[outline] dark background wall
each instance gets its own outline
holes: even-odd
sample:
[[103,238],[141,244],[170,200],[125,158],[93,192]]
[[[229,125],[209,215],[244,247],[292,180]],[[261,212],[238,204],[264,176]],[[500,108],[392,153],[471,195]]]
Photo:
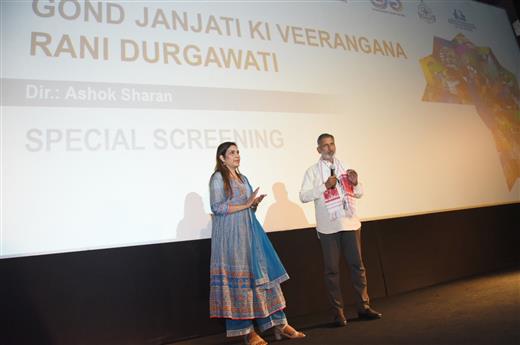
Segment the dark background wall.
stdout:
[[[223,321],[208,319],[210,239],[182,242],[8,259],[0,260],[0,287],[1,317],[0,344],[162,344],[185,338],[224,332]],[[364,258],[368,273],[369,291],[372,299],[392,295],[435,284],[516,265],[520,262],[519,245],[520,203],[365,222],[362,230]],[[272,233],[268,234],[292,278],[282,286],[289,306],[286,311],[289,318],[328,310],[322,274],[322,263],[320,247],[314,228]],[[347,272],[343,272],[346,303],[353,303],[353,294]]]

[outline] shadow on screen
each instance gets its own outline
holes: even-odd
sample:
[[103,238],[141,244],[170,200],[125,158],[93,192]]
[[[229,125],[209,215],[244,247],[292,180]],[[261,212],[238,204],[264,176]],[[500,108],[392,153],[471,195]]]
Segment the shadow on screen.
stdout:
[[280,182],[274,183],[272,188],[275,201],[268,209],[263,226],[268,231],[273,231],[289,229],[298,229],[310,227],[302,208],[296,203],[289,200],[288,193],[285,184]]
[[176,232],[176,240],[191,240],[211,237],[211,216],[205,212],[202,198],[198,193],[190,192],[185,196],[184,211],[184,216],[178,224]]

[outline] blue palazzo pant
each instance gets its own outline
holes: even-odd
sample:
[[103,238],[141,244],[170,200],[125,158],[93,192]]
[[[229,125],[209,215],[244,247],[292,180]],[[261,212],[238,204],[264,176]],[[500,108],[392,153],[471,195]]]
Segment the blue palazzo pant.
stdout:
[[287,324],[285,313],[281,310],[280,310],[264,318],[250,319],[239,320],[235,319],[226,319],[226,336],[231,337],[245,335],[253,331],[254,329],[253,321],[256,321],[257,326],[261,332],[278,325],[283,325]]

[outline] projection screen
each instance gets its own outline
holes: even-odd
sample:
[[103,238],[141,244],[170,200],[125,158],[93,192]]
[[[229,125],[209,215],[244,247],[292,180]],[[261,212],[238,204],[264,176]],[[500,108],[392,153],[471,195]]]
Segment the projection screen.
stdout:
[[338,158],[358,172],[366,192],[358,207],[362,220],[368,220],[516,202],[520,200],[519,50],[504,10],[470,1],[453,2],[380,0],[364,1],[274,2],[68,1],[1,2],[1,204],[0,258],[208,238],[211,234],[208,182],[215,163],[215,150],[220,141],[236,141],[242,154],[241,171],[267,196],[257,213],[267,232],[312,227],[315,221],[313,205],[300,203],[298,193],[305,170],[319,159],[315,140],[323,131],[335,135]]

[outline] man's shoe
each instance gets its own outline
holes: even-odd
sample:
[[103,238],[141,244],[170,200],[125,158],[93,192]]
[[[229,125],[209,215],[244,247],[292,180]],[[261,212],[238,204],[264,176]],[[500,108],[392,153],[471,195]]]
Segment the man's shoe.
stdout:
[[335,317],[334,321],[334,325],[337,327],[343,327],[347,325],[347,320],[343,317]]
[[362,311],[358,312],[358,318],[362,320],[373,320],[382,318],[382,314],[368,307]]

